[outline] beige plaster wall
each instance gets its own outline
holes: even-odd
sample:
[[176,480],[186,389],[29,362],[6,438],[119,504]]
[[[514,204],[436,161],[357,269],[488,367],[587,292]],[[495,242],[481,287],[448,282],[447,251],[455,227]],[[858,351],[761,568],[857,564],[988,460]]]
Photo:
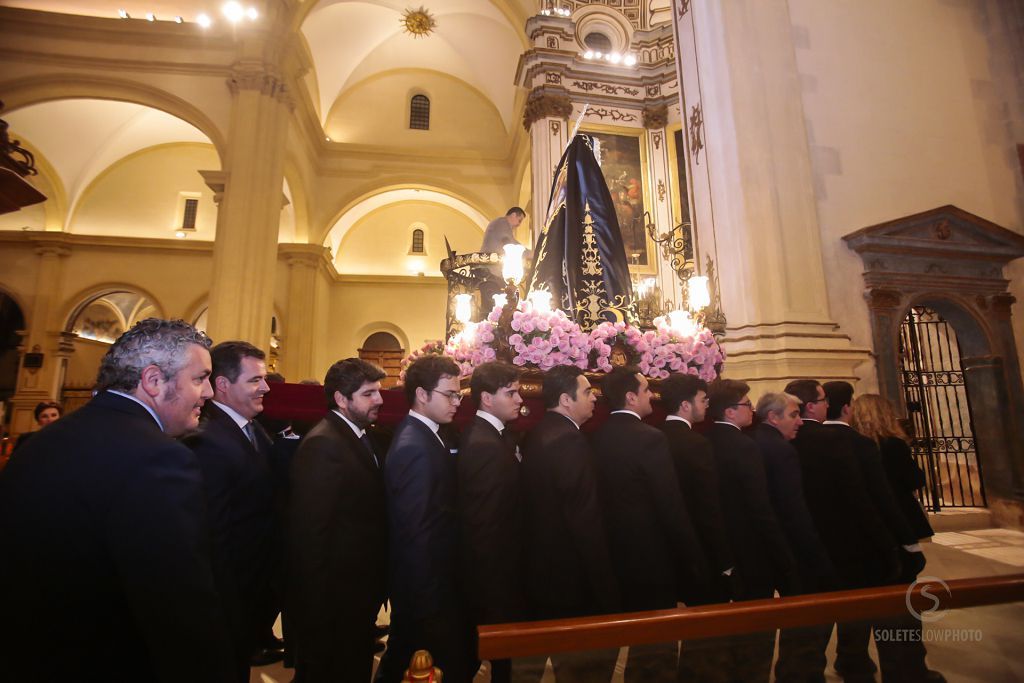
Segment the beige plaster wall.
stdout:
[[[339,272],[349,274],[401,275],[440,275],[439,262],[446,257],[445,236],[455,252],[464,253],[477,251],[482,241],[484,226],[479,225],[454,208],[430,202],[405,201],[382,207],[368,214],[354,224],[341,241],[336,260]],[[410,254],[413,227],[424,229],[425,254]]]
[[355,355],[362,342],[374,332],[386,331],[396,336],[408,352],[423,345],[425,341],[444,337],[446,286],[442,277],[410,277],[342,276],[331,288],[331,292],[324,348],[325,357],[321,358],[320,378],[333,360]]
[[[1006,47],[992,42],[978,13],[983,4],[938,0],[840,0],[824,3],[814,0],[789,0],[793,43],[800,74],[820,226],[829,300],[833,315],[857,345],[871,345],[871,333],[863,289],[861,259],[843,244],[841,237],[861,228],[950,203],[1017,232],[1024,231],[1022,187],[1005,116],[1010,89],[991,65],[1003,59]],[[1012,288],[1021,299],[1023,266],[1017,265],[1007,271],[1014,279]],[[1024,310],[1014,307],[1019,346],[1024,333]]]
[[[505,155],[507,148],[508,137],[500,116],[492,103],[477,90],[465,82],[442,73],[418,69],[405,69],[375,75],[347,89],[335,103],[327,117],[324,127],[326,134],[335,141],[384,147],[401,147],[440,151],[455,148],[468,149],[482,155]],[[430,99],[430,130],[414,130],[409,128],[409,102],[412,95],[424,94]]]
[[212,145],[187,143],[166,145],[147,149],[126,158],[106,169],[85,192],[71,220],[69,232],[83,234],[170,238],[181,224],[182,202],[179,197],[180,192],[200,193],[200,199],[195,232],[189,234],[189,240],[213,240],[216,228],[217,214],[212,192],[205,184],[198,171],[220,168],[220,161]]

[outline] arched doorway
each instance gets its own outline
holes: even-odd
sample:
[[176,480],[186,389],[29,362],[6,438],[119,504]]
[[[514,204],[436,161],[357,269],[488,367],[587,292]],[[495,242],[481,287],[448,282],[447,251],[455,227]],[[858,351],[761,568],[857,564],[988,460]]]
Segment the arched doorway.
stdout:
[[21,342],[21,336],[19,332],[25,330],[25,321],[23,313],[17,303],[11,297],[0,291],[0,433],[6,434],[10,418],[10,412],[7,408],[16,390],[19,360],[18,348]]
[[917,305],[910,308],[900,327],[899,349],[901,381],[906,411],[911,430],[913,454],[926,475],[927,484],[921,491],[921,502],[934,513],[948,507],[978,507],[986,505],[981,459],[974,434],[970,397],[961,358],[960,346],[955,329],[938,312],[927,306]]
[[374,363],[382,368],[388,374],[382,382],[384,388],[393,388],[399,381],[400,365],[405,353],[398,339],[390,333],[381,331],[372,334],[366,339],[358,350],[359,358]]
[[[908,416],[922,428],[934,428],[933,437],[953,442],[946,485],[936,473],[931,496],[943,506],[968,504],[973,490],[975,503],[988,504],[996,524],[1020,527],[1024,514],[1024,387],[1011,317],[1014,298],[1008,291],[1004,265],[1024,255],[1024,236],[953,206],[945,206],[859,230],[842,238],[863,259],[865,291],[877,365],[879,392],[899,406],[929,408],[945,415],[929,416],[928,423],[908,409]],[[919,329],[913,339],[904,336],[904,325],[918,325],[935,321],[934,333]],[[953,472],[960,472],[964,487],[963,497]],[[916,361],[917,379],[903,373],[913,373]],[[955,398],[960,397],[961,408],[955,408]],[[905,391],[905,383],[918,386]],[[932,334],[930,342],[921,334]]]

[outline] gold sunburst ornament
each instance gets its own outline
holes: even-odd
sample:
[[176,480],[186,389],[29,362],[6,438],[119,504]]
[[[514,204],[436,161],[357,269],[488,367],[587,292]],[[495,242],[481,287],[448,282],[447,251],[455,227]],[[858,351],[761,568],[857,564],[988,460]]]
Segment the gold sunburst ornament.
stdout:
[[415,38],[425,37],[432,33],[437,24],[436,20],[425,7],[422,6],[416,9],[406,9],[403,14],[401,21],[404,30]]

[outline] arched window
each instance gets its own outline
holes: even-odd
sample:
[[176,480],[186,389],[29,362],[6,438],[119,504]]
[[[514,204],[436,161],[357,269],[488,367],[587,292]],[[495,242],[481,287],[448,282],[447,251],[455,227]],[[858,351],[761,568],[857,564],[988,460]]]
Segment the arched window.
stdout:
[[429,130],[430,110],[430,99],[424,95],[416,95],[411,98],[410,105],[410,112],[409,125],[410,129],[414,129]]
[[415,254],[421,254],[425,253],[424,244],[424,230],[417,228],[412,231],[412,239],[410,253]]

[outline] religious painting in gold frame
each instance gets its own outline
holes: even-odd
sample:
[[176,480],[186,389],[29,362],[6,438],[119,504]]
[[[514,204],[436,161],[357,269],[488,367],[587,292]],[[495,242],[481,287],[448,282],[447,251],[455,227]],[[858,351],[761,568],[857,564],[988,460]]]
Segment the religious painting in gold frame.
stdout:
[[647,234],[644,215],[651,203],[648,187],[649,183],[646,141],[643,129],[637,129],[585,124],[581,130],[599,140],[601,153],[600,164],[614,204],[630,270],[634,273],[657,274],[657,256],[654,243]]

